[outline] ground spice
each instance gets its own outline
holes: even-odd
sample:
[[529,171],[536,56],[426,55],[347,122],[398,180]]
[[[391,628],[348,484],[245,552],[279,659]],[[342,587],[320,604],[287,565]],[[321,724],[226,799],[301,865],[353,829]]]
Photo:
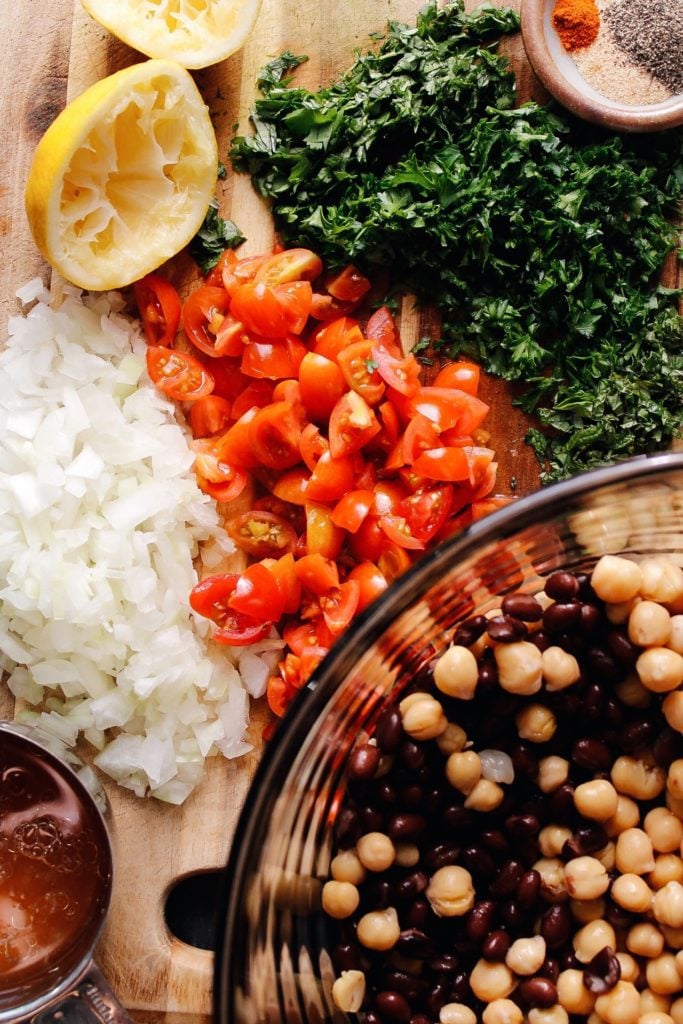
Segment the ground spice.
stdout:
[[674,94],[683,92],[683,0],[615,0],[608,8],[606,14],[608,24],[616,43],[635,64],[646,70]]
[[586,47],[593,43],[597,37],[600,26],[600,16],[595,0],[557,0],[553,12],[553,24],[564,46],[569,52]]

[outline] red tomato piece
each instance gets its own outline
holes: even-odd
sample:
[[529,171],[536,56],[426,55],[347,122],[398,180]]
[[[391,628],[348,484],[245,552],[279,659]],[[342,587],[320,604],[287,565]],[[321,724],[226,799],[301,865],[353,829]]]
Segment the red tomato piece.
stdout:
[[322,617],[299,625],[295,623],[288,623],[281,632],[285,642],[295,655],[302,657],[307,650],[318,648],[329,649],[334,641],[333,637]]
[[289,694],[287,685],[284,679],[280,675],[270,676],[267,682],[266,691],[266,697],[269,708],[278,718],[283,717],[291,699]]
[[133,285],[134,296],[142,323],[146,341],[148,345],[169,347],[173,345],[180,321],[181,305],[178,293],[174,286],[159,274],[151,273]]
[[397,513],[401,503],[407,495],[405,487],[399,481],[381,480],[375,486],[373,490],[374,497],[373,504],[371,511],[373,515],[378,516],[393,515]]
[[250,425],[249,438],[254,455],[260,464],[271,469],[280,470],[292,467],[300,460],[299,441],[302,430],[301,423],[288,402],[276,402],[257,411]]
[[212,393],[192,403],[189,415],[190,424],[194,438],[202,438],[222,433],[227,429],[231,419],[231,404],[227,399]]
[[389,348],[396,345],[398,336],[398,329],[394,318],[391,312],[387,306],[382,306],[373,312],[368,321],[364,332],[366,338],[381,343]]
[[148,346],[146,352],[146,365],[151,380],[162,392],[172,399],[183,402],[195,401],[211,393],[213,389],[214,381],[212,376],[199,360],[188,354],[161,346]]
[[262,380],[252,380],[235,399],[232,406],[232,417],[236,420],[240,418],[247,412],[254,407],[263,408],[271,402],[273,397],[273,386],[270,380],[260,379]]
[[213,497],[217,502],[228,503],[232,501],[240,495],[244,490],[249,480],[248,475],[241,469],[234,467],[231,478],[220,482],[206,480],[197,472],[197,482],[201,490]]
[[301,533],[305,527],[305,519],[302,508],[281,499],[272,494],[266,494],[254,500],[251,507],[256,510],[271,512],[284,519],[291,524],[297,534]]
[[338,353],[337,361],[349,388],[361,395],[368,405],[376,405],[383,397],[385,390],[385,385],[377,370],[377,365],[374,359],[374,352],[373,343],[366,340],[349,345]]
[[222,269],[221,282],[226,291],[231,295],[237,287],[253,280],[260,267],[269,259],[271,254],[260,254],[252,256],[231,260],[227,257]]
[[281,594],[283,603],[283,614],[292,615],[298,611],[301,600],[301,584],[295,572],[295,561],[293,555],[290,551],[278,559],[272,561],[268,568],[276,582]]
[[419,385],[420,367],[415,358],[410,354],[402,358],[395,356],[384,345],[374,345],[371,358],[376,365],[379,376],[393,389],[401,394],[409,397],[417,393]]
[[329,433],[330,450],[335,458],[358,451],[382,429],[373,411],[361,395],[353,391],[349,391],[337,402],[330,416]]
[[325,281],[325,289],[336,299],[344,302],[359,303],[370,290],[371,286],[370,282],[354,265],[349,265],[332,276],[328,276]]
[[215,379],[213,393],[227,399],[232,402],[236,397],[251,381],[240,372],[239,361],[232,358],[223,357],[219,358],[211,358],[204,356],[199,359]]
[[338,587],[332,589],[319,598],[319,604],[323,614],[324,621],[332,634],[338,635],[349,625],[357,611],[360,597],[360,585],[358,581],[349,579]]
[[[230,308],[230,297],[223,288],[204,286],[191,293],[182,306],[182,325],[190,341],[201,351],[210,356],[228,355],[218,346],[217,337]],[[225,339],[226,346],[232,335],[232,330]]]
[[405,572],[412,564],[411,557],[406,549],[394,543],[387,543],[379,555],[377,563],[379,569],[388,581],[391,583]]
[[278,301],[273,289],[262,283],[251,282],[238,286],[232,294],[230,308],[233,316],[242,322],[248,332],[270,339],[281,338],[287,333],[288,322],[283,307]]
[[273,292],[283,312],[287,325],[287,330],[293,334],[300,335],[306,326],[312,305],[312,289],[309,281],[293,281],[273,286]]
[[322,272],[322,262],[318,256],[309,249],[301,248],[293,248],[275,254],[264,260],[254,276],[255,282],[272,286],[299,280],[315,280]]
[[189,597],[190,606],[196,613],[220,625],[229,613],[228,601],[235,589],[239,574],[235,573],[224,573],[211,575],[202,580],[192,588]]
[[324,505],[310,502],[306,506],[306,550],[308,554],[321,554],[324,558],[334,559],[339,555],[344,539],[345,533],[332,521],[330,509]]
[[294,567],[296,575],[304,588],[308,591],[318,596],[327,592],[332,588],[339,586],[339,578],[337,565],[334,561],[318,553],[304,555],[296,561]]
[[[235,497],[245,488],[247,481],[247,476],[241,469],[226,461],[223,456],[220,437],[207,437],[194,439],[189,445],[195,456],[195,470],[199,483],[203,490],[222,501],[230,500],[224,496]],[[217,484],[218,492],[213,493]]]
[[415,396],[410,399],[412,413],[421,413],[434,422],[440,432],[454,428],[462,435],[469,435],[480,426],[488,413],[490,407],[473,396],[454,388],[439,388],[430,386],[420,388]]
[[328,293],[324,294],[313,292],[312,299],[311,310],[310,314],[313,319],[325,322],[329,322],[338,318],[346,316],[355,310],[357,303],[349,302],[343,302],[336,299]]
[[361,612],[387,589],[388,581],[376,564],[369,561],[364,561],[355,566],[348,574],[348,580],[355,580],[359,585],[359,599],[357,611]]
[[419,539],[412,534],[405,518],[401,516],[390,515],[386,515],[379,518],[380,526],[390,541],[398,546],[412,550],[423,550],[425,546],[424,542]]
[[415,473],[428,479],[453,482],[470,479],[470,464],[463,448],[455,447],[441,447],[425,451],[414,461],[412,467]]
[[329,450],[329,443],[320,432],[319,428],[314,424],[309,423],[304,427],[299,440],[299,448],[302,459],[310,471],[314,470],[316,465],[322,454]]
[[259,559],[267,557],[279,557],[289,552],[293,552],[298,538],[293,527],[284,517],[265,511],[253,509],[232,517],[226,522],[226,531],[240,549]]
[[382,439],[387,446],[393,446],[398,439],[400,432],[400,421],[395,406],[390,402],[384,402],[378,408],[378,412],[383,426],[382,435]]
[[253,406],[240,416],[220,438],[220,458],[233,465],[246,469],[256,469],[260,464],[251,449],[250,434],[251,425],[259,410],[257,406]]
[[375,495],[372,490],[358,489],[347,492],[336,504],[332,512],[332,520],[335,524],[351,533],[356,533],[371,509],[375,500]]
[[274,622],[278,621],[284,609],[284,597],[278,584],[271,572],[262,564],[257,562],[247,567],[239,576],[234,589],[228,600],[228,606],[233,610],[256,619]]
[[477,397],[480,380],[480,367],[473,363],[465,360],[460,360],[444,366],[438,373],[433,382],[435,387],[456,388],[473,396]]
[[341,456],[334,459],[329,450],[321,455],[317,462],[308,482],[306,493],[309,500],[324,502],[336,501],[353,487],[355,476],[355,462],[351,456]]
[[301,362],[306,352],[305,346],[292,335],[279,340],[272,340],[250,336],[243,348],[241,370],[246,376],[276,380],[296,376]]
[[304,356],[299,367],[299,380],[302,401],[309,418],[320,423],[326,423],[336,403],[347,390],[345,379],[338,365],[330,359],[318,353],[309,351]]
[[278,498],[293,505],[304,506],[309,499],[309,486],[312,475],[302,467],[296,467],[283,473],[273,486],[273,494]]
[[382,552],[388,543],[387,538],[380,526],[378,517],[368,514],[355,533],[350,535],[348,542],[350,550],[354,558],[358,561],[368,560],[377,563]]
[[357,320],[346,317],[339,317],[315,331],[310,340],[313,351],[337,363],[339,353],[351,344],[362,342],[364,338]]
[[205,277],[204,284],[213,287],[219,287],[223,286],[223,272],[229,273],[239,260],[233,248],[224,250],[215,266],[209,272]]
[[432,540],[442,527],[449,515],[453,502],[453,489],[447,484],[441,487],[425,488],[417,491],[404,499],[400,507],[400,514],[404,517],[411,534],[426,543]]

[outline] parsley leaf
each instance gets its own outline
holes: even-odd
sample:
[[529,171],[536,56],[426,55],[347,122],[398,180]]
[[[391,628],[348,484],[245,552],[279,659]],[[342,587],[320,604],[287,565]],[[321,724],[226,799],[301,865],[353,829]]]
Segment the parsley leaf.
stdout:
[[190,253],[198,264],[203,274],[207,274],[218,262],[223,252],[229,248],[235,248],[245,241],[245,237],[233,221],[222,218],[218,212],[217,200],[213,200],[208,210],[203,223],[197,234],[190,244]]

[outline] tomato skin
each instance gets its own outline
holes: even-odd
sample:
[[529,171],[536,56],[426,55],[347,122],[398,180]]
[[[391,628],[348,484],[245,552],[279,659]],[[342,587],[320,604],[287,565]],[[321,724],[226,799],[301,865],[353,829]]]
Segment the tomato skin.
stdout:
[[358,561],[368,560],[377,563],[380,556],[388,542],[386,536],[380,526],[378,517],[371,515],[367,515],[356,532],[349,537],[349,547],[354,558]]
[[312,281],[321,275],[323,267],[321,259],[309,249],[301,248],[292,248],[268,257],[261,263],[254,276],[254,282],[272,286],[299,280],[305,280]]
[[297,535],[302,532],[305,526],[305,518],[302,508],[279,498],[272,494],[266,494],[254,500],[251,506],[252,510],[266,511],[274,514],[290,523],[294,529]]
[[291,698],[289,694],[286,682],[279,674],[269,677],[266,687],[266,696],[268,705],[273,714],[279,718],[283,717]]
[[336,299],[344,302],[359,303],[370,290],[371,286],[370,282],[354,265],[348,265],[336,274],[326,279],[325,284],[326,290]]
[[228,256],[222,268],[221,281],[224,288],[230,295],[242,284],[252,281],[262,265],[270,258],[270,254],[265,253],[239,259],[232,259]]
[[480,367],[473,363],[465,360],[460,360],[444,366],[438,373],[433,382],[434,387],[455,388],[477,397],[480,380]]
[[341,633],[350,623],[357,611],[360,595],[360,583],[356,580],[348,579],[337,588],[334,588],[319,598],[319,604],[323,613],[324,620],[329,630],[335,635]]
[[299,625],[291,623],[286,625],[283,630],[282,635],[285,642],[295,655],[302,657],[307,650],[318,648],[329,649],[334,641],[334,637],[321,617]]
[[360,394],[369,405],[377,405],[381,400],[385,391],[385,385],[377,371],[373,368],[373,343],[366,340],[349,345],[339,352],[337,361],[349,388]]
[[273,289],[262,283],[248,282],[235,288],[231,296],[230,308],[232,315],[242,322],[248,332],[270,339],[281,338],[286,334],[288,321],[282,306],[278,301]]
[[302,430],[300,421],[288,402],[276,402],[257,411],[250,425],[249,432],[249,440],[255,457],[262,466],[280,471],[292,467],[300,460],[299,441]]
[[234,591],[239,574],[235,573],[224,573],[211,575],[202,580],[192,588],[189,597],[190,606],[198,614],[209,619],[219,625],[228,613],[228,600]]
[[215,356],[225,354],[217,348],[217,336],[221,326],[230,309],[230,297],[223,288],[204,286],[192,293],[183,303],[181,316],[183,328],[190,341],[201,351],[210,356]]
[[375,564],[369,561],[364,561],[355,566],[348,574],[348,580],[355,580],[359,585],[359,599],[357,611],[361,612],[387,589],[389,584],[385,576]]
[[371,510],[372,514],[376,516],[392,515],[397,514],[399,508],[407,493],[402,483],[396,481],[380,480],[375,486],[373,490],[374,498]]
[[447,519],[453,504],[453,488],[447,484],[437,487],[425,487],[406,497],[399,508],[399,514],[404,517],[411,534],[426,543],[432,540],[440,531]]
[[299,366],[299,380],[302,401],[309,419],[319,423],[326,423],[336,403],[347,390],[345,379],[337,364],[319,353],[309,351],[304,356]]
[[303,556],[295,562],[294,569],[297,577],[306,590],[318,596],[327,592],[332,588],[339,586],[339,578],[337,564],[331,559],[326,557],[319,553],[312,553]]
[[219,500],[226,501],[239,495],[247,484],[247,475],[239,468],[225,460],[222,454],[220,437],[195,438],[189,445],[195,456],[195,462],[194,466],[200,488],[211,494]]
[[440,432],[454,428],[460,435],[469,435],[481,425],[489,410],[489,406],[473,396],[454,388],[429,387],[420,387],[418,391],[410,400],[411,413],[421,413],[434,422]]
[[455,482],[469,479],[470,473],[470,464],[463,448],[455,447],[442,447],[424,451],[413,463],[413,470],[418,474],[428,479],[449,482]]
[[310,554],[321,554],[324,558],[336,559],[341,550],[344,539],[344,531],[335,525],[331,517],[331,512],[325,505],[310,502],[305,506],[306,516],[306,551]]
[[230,646],[248,646],[266,638],[272,629],[272,623],[253,619],[241,613],[233,612],[226,624],[216,629],[212,635],[212,639],[216,642]]
[[309,281],[299,281],[281,283],[273,286],[273,293],[281,308],[287,324],[287,331],[297,335],[301,334],[306,326],[312,305],[312,289]]
[[235,398],[232,405],[232,419],[237,420],[254,407],[263,408],[272,401],[273,391],[273,386],[270,381],[263,379],[251,381]]
[[181,302],[177,291],[172,284],[159,274],[151,273],[135,283],[133,289],[135,299],[142,322],[147,345],[169,347],[173,345],[180,321],[181,311]]
[[293,335],[279,339],[269,339],[250,335],[243,349],[240,371],[249,377],[277,380],[296,376],[301,362],[306,352],[305,346]]
[[233,465],[246,469],[253,469],[258,467],[259,463],[252,450],[250,440],[251,425],[259,410],[257,406],[252,406],[236,420],[220,438],[220,457],[225,461]]
[[368,321],[364,332],[366,338],[383,344],[388,347],[395,346],[398,338],[398,329],[393,315],[388,306],[382,306],[373,312]]
[[375,500],[375,495],[373,491],[365,489],[356,489],[348,492],[342,496],[335,506],[332,512],[332,520],[335,524],[351,533],[356,533],[370,511]]
[[309,500],[324,502],[336,501],[353,487],[355,476],[355,464],[353,458],[349,456],[344,456],[333,458],[329,449],[320,456],[310,477],[306,493]]
[[222,433],[228,428],[231,418],[231,403],[226,399],[212,393],[192,403],[189,415],[190,424],[194,438],[202,438]]
[[313,352],[322,355],[336,363],[340,352],[351,344],[365,341],[357,320],[347,317],[339,317],[314,332],[310,341]]
[[272,562],[268,567],[280,591],[283,603],[283,615],[293,615],[298,611],[301,600],[301,584],[295,572],[295,561],[292,553],[288,552],[280,558]]
[[409,397],[413,395],[418,391],[419,383],[420,368],[414,356],[410,355],[401,358],[391,353],[385,345],[373,345],[371,359],[377,364],[377,372],[387,385],[399,393]]
[[200,489],[214,498],[217,502],[224,503],[229,503],[239,496],[245,489],[249,480],[247,474],[242,470],[236,467],[233,470],[232,477],[221,482],[206,480],[197,472],[197,481]]
[[286,519],[274,513],[254,509],[232,517],[226,523],[226,531],[240,549],[257,558],[274,557],[278,558],[287,553],[293,552],[297,541],[297,536],[293,527]]
[[284,596],[273,575],[264,565],[256,562],[239,574],[234,590],[228,599],[228,606],[239,613],[264,621],[277,622],[284,611]]
[[299,440],[299,448],[302,460],[311,472],[314,470],[320,457],[330,448],[329,443],[315,424],[309,423],[304,427]]
[[309,493],[310,473],[302,467],[296,467],[283,473],[276,482],[272,489],[273,495],[288,503],[299,506],[304,506],[311,497]]
[[423,550],[425,546],[424,542],[413,536],[407,523],[404,517],[392,515],[385,515],[380,518],[380,526],[390,541],[400,547],[406,548],[410,550]]
[[406,549],[394,543],[387,543],[379,556],[377,561],[378,567],[389,583],[392,582],[400,576],[411,566],[412,562],[411,557]]
[[382,429],[373,411],[361,396],[354,391],[349,391],[337,402],[330,416],[329,433],[330,451],[335,458],[358,451]]
[[213,377],[199,360],[188,354],[161,346],[148,346],[146,353],[147,370],[151,380],[168,397],[181,402],[195,401],[211,393],[214,385]]

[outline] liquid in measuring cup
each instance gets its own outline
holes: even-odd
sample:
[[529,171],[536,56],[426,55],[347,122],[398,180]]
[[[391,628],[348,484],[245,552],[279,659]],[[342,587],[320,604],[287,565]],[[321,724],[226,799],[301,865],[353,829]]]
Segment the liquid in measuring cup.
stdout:
[[92,801],[57,759],[8,732],[0,732],[0,1011],[29,1001],[37,994],[50,989],[54,981],[76,970],[95,942],[108,907],[112,865],[106,827]]

